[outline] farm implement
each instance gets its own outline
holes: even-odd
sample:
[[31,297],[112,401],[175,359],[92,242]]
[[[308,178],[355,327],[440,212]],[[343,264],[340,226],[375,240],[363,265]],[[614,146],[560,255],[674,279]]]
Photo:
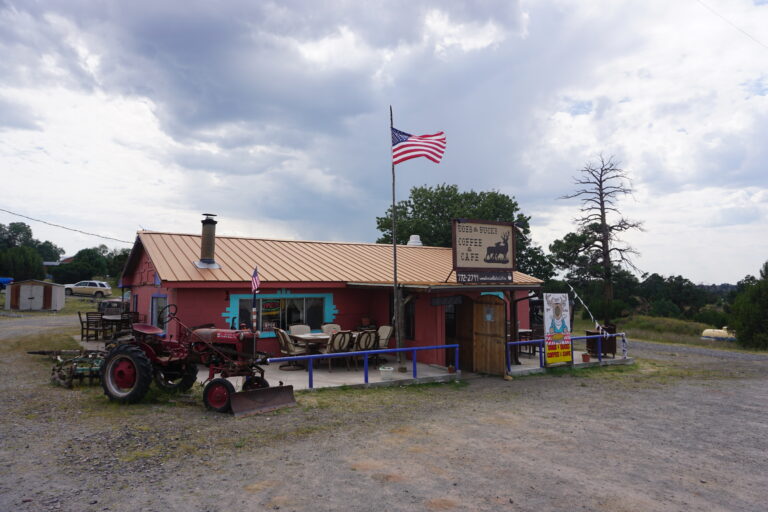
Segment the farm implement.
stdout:
[[100,370],[107,352],[96,350],[40,350],[36,351],[29,351],[28,354],[50,356],[54,361],[51,371],[51,383],[70,389],[76,381],[82,384],[86,378],[90,385],[100,381]]
[[[62,383],[70,382],[79,375],[93,376],[93,366],[98,365],[98,376],[105,394],[110,400],[127,404],[141,402],[153,381],[162,390],[183,392],[189,390],[198,379],[198,365],[206,367],[208,371],[203,390],[203,402],[208,409],[219,412],[231,412],[236,416],[265,412],[296,405],[292,386],[281,385],[272,388],[264,376],[262,365],[266,365],[269,354],[257,350],[258,335],[248,330],[217,329],[210,325],[188,327],[177,316],[177,306],[170,304],[158,313],[159,325],[167,325],[175,321],[179,327],[179,339],[165,338],[163,329],[147,324],[133,324],[131,331],[109,343],[106,352],[88,351],[74,356],[73,362],[61,363]],[[231,377],[241,382],[241,389],[236,391]],[[92,367],[87,371],[87,361],[91,361]]]

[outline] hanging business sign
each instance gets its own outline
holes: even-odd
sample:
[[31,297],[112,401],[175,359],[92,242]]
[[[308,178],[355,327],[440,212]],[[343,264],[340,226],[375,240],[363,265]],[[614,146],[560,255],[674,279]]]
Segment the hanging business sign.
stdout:
[[567,294],[544,294],[544,315],[545,337],[545,362],[547,366],[572,363],[572,350],[570,316],[570,306]]
[[457,281],[461,283],[511,283],[514,264],[514,223],[477,220],[453,219],[453,266],[457,276]]

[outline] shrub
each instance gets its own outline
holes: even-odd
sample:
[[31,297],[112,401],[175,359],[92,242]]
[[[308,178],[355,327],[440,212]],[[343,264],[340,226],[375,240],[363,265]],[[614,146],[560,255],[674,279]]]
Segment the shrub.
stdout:
[[673,317],[675,318],[680,316],[680,310],[678,306],[668,299],[660,299],[652,302],[651,305],[651,315],[655,316],[668,317]]
[[760,279],[745,287],[743,291],[737,295],[731,310],[729,326],[735,330],[738,343],[745,347],[754,348],[768,349],[768,261],[763,266]]

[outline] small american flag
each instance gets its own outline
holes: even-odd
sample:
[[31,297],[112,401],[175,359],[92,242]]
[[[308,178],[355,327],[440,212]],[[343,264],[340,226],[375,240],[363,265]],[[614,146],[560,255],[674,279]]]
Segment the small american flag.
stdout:
[[255,268],[252,275],[251,284],[252,293],[258,293],[258,291],[260,284],[260,280],[258,274],[258,267],[255,267]]
[[446,138],[443,131],[430,135],[425,135],[415,136],[396,129],[392,127],[392,149],[393,163],[397,164],[410,159],[420,157],[424,157],[436,163],[441,161],[446,145]]

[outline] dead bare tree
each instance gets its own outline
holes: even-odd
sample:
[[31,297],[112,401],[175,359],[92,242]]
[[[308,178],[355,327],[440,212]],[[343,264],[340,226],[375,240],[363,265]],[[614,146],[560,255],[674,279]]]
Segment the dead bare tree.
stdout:
[[[618,235],[632,229],[642,230],[642,223],[625,219],[616,205],[620,197],[632,194],[631,181],[627,174],[611,156],[606,160],[601,153],[599,166],[589,162],[579,171],[579,175],[574,178],[574,182],[579,188],[575,193],[563,196],[559,199],[567,199],[580,198],[582,205],[580,209],[581,215],[573,220],[579,227],[583,242],[582,253],[590,254],[592,260],[599,265],[603,288],[603,297],[607,302],[613,300],[613,271],[615,266],[625,266],[638,271],[630,257],[639,254],[636,250],[619,239]],[[608,218],[617,216],[618,220],[612,220]]]

